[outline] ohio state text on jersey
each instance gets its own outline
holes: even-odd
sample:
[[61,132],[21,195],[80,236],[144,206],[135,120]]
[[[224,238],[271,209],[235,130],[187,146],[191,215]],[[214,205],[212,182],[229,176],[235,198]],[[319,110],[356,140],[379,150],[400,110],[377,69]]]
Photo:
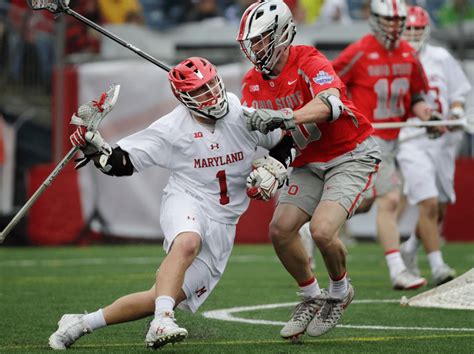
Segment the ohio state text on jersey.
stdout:
[[257,108],[281,109],[287,107],[295,110],[301,108],[319,93],[330,88],[338,88],[341,95],[341,100],[354,115],[355,119],[345,111],[338,120],[332,123],[309,123],[301,125],[297,125],[297,129],[291,134],[300,151],[292,166],[300,166],[313,162],[326,162],[354,149],[356,145],[366,139],[373,130],[368,121],[346,96],[345,87],[334,71],[329,61],[318,51],[314,47],[300,45],[290,47],[289,59],[281,74],[275,78],[264,78],[255,68],[248,71],[243,80],[242,93],[242,100],[243,104]]

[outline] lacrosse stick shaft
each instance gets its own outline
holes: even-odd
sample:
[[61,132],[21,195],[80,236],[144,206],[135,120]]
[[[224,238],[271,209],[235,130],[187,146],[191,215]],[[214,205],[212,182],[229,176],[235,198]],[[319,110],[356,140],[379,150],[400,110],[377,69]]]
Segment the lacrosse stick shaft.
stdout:
[[36,191],[34,193],[17,213],[5,228],[0,234],[0,243],[3,243],[6,237],[11,231],[18,223],[21,219],[46,189],[46,188],[50,186],[53,181],[66,165],[74,156],[79,149],[78,147],[73,147],[67,154],[58,164],[55,168]]
[[164,70],[168,72],[172,69],[169,66],[159,61],[152,56],[120,38],[97,24],[78,13],[68,7],[63,11],[70,15],[104,35],[128,49],[134,52],[140,56],[145,59]]
[[442,126],[466,126],[466,119],[458,119],[456,120],[450,120],[428,121],[420,121],[412,122],[414,121],[406,122],[394,122],[376,123],[372,123],[372,126],[376,129],[388,129],[408,127],[419,127]]

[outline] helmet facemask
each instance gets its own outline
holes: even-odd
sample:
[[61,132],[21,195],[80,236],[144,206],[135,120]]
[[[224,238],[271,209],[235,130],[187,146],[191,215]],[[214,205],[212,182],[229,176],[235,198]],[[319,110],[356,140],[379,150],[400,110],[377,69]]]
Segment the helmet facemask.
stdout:
[[216,69],[210,62],[203,58],[197,57],[191,57],[178,64],[170,71],[168,76],[172,90],[175,96],[183,105],[197,116],[214,121],[223,118],[229,111],[227,95],[223,81]]
[[403,33],[403,38],[408,41],[413,48],[419,53],[424,47],[430,36],[430,20],[429,15],[427,11],[421,7],[417,6],[410,6],[408,9],[408,14],[407,18],[405,31]]
[[217,75],[216,77],[199,88],[186,92],[180,92],[180,101],[190,110],[197,115],[207,119],[216,120],[223,118],[228,112],[228,104],[227,97],[224,85],[220,75]]
[[296,29],[292,17],[291,12],[286,4],[282,1],[271,0],[264,2],[251,4],[243,15],[237,40],[240,44],[242,51],[257,69],[264,74],[270,74],[284,52],[291,44],[296,33]]
[[404,30],[406,17],[394,17],[382,16],[372,13],[369,22],[375,35],[382,45],[388,50],[392,50],[398,47],[402,34]]

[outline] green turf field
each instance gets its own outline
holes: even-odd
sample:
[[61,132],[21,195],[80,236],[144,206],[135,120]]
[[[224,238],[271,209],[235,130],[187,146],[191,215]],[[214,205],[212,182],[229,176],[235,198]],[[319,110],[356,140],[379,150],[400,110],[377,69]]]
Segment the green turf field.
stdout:
[[[279,338],[280,323],[288,319],[293,308],[276,305],[268,309],[256,308],[233,313],[234,317],[261,322],[254,324],[205,318],[203,314],[209,311],[237,307],[290,303],[297,301],[295,285],[280,264],[269,245],[247,246],[236,246],[223,279],[198,314],[191,315],[178,310],[177,318],[180,325],[188,329],[189,337],[184,343],[163,347],[162,352],[251,353],[290,353],[294,352],[351,353],[474,353],[474,311],[430,309],[400,307],[397,302],[380,302],[380,300],[399,300],[402,295],[412,296],[422,291],[403,292],[391,290],[383,256],[379,245],[363,243],[349,248],[348,267],[356,292],[355,300],[345,313],[340,327],[319,338],[304,337],[304,344],[289,344]],[[124,294],[145,289],[152,285],[156,267],[164,254],[160,245],[110,246],[71,248],[0,248],[0,352],[47,352],[47,338],[56,328],[56,323],[62,314],[96,310]],[[145,351],[144,337],[149,319],[98,330],[80,339],[71,349],[75,352],[118,352],[125,353]],[[474,266],[474,243],[468,244],[447,244],[444,249],[445,260],[462,274]],[[316,271],[321,285],[326,287],[327,277],[319,257]],[[426,257],[421,256],[420,265],[425,276],[429,276]]]

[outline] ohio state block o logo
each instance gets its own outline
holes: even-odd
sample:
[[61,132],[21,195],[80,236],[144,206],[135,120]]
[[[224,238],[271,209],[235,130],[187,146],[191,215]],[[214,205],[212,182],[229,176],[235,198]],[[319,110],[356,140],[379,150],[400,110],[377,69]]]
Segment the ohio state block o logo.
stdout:
[[294,185],[290,185],[288,189],[288,194],[293,196],[299,193],[299,188],[298,186],[293,184]]

